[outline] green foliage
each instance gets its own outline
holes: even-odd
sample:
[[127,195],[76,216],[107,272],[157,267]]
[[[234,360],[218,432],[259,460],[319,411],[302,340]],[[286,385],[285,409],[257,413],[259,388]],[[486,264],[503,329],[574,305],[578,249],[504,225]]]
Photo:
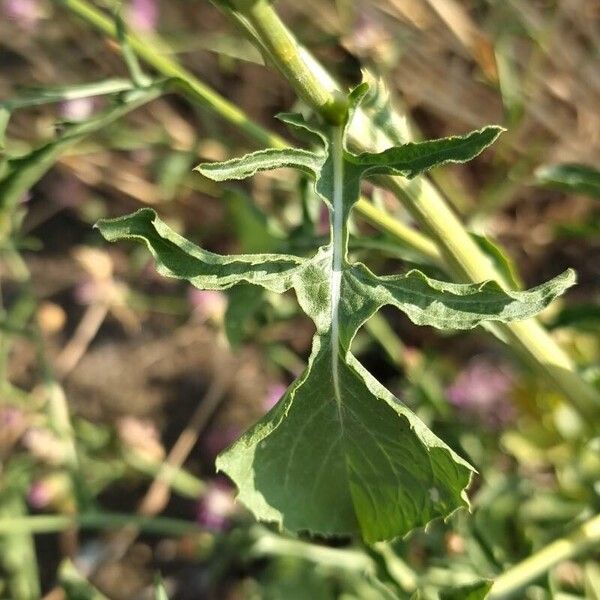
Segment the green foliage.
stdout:
[[[464,136],[401,145],[379,153],[354,154],[345,146],[345,127],[315,129],[298,115],[283,115],[282,120],[316,140],[319,149],[312,151],[291,148],[259,151],[241,158],[197,167],[201,173],[217,181],[247,178],[258,171],[292,166],[314,177],[316,190],[331,212],[331,241],[308,258],[282,254],[265,254],[222,256],[201,249],[168,228],[151,209],[143,209],[131,215],[97,223],[106,240],[133,239],[147,244],[161,274],[187,280],[200,289],[226,289],[243,282],[280,293],[294,288],[301,307],[317,326],[307,367],[272,410],[217,459],[217,468],[227,473],[239,488],[239,497],[259,519],[275,522],[286,529],[329,535],[359,534],[368,542],[393,538],[468,504],[464,493],[474,469],[434,434],[412,412],[378,383],[350,353],[352,341],[359,328],[386,303],[398,307],[415,323],[443,329],[468,329],[488,321],[506,322],[534,315],[575,282],[572,270],[527,292],[506,292],[496,283],[454,284],[434,280],[415,270],[401,275],[377,276],[362,264],[349,261],[347,220],[359,195],[361,179],[378,174],[414,176],[441,163],[466,161],[476,156],[495,140],[502,130],[491,126]],[[366,91],[361,85],[349,97],[354,109]]]
[[539,168],[535,174],[538,183],[544,186],[558,189],[565,192],[570,193],[584,194],[600,200],[600,171],[593,167],[585,165],[566,163],[567,164],[550,165]]

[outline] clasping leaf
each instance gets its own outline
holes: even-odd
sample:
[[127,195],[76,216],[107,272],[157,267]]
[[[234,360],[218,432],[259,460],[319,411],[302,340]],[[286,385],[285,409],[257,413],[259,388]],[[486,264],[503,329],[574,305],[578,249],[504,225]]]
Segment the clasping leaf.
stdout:
[[[539,312],[575,281],[571,271],[529,291],[507,292],[494,282],[466,285],[433,280],[417,270],[402,275],[378,276],[348,258],[348,216],[359,195],[361,178],[377,174],[402,174],[410,178],[439,164],[470,160],[491,144],[502,130],[493,126],[462,136],[396,146],[380,153],[353,154],[345,145],[346,126],[316,129],[299,115],[284,115],[281,119],[316,142],[316,150],[283,149],[259,151],[238,159],[198,166],[200,173],[217,181],[249,177],[260,170],[292,166],[313,177],[316,190],[331,212],[330,241],[309,258],[276,254],[221,256],[202,250],[171,230],[148,208],[130,216],[98,223],[101,232],[108,240],[133,239],[146,244],[164,275],[185,279],[201,289],[224,289],[242,281],[279,292],[294,288],[301,307],[317,326],[310,357],[305,371],[293,382],[277,405],[217,459],[217,468],[227,473],[237,485],[240,499],[259,519],[274,522],[287,529],[329,535],[359,534],[368,542],[393,538],[468,504],[465,492],[474,469],[433,433],[414,414],[371,376],[350,352],[352,340],[363,323],[385,304],[396,306],[416,324],[448,329],[469,329],[487,321],[523,320]],[[350,115],[366,92],[363,84],[350,94]]]

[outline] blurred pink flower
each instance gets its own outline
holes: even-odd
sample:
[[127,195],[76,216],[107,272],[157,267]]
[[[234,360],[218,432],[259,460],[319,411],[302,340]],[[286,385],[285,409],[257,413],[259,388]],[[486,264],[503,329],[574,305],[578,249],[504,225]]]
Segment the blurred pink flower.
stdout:
[[128,9],[128,21],[133,28],[142,31],[150,31],[155,29],[158,23],[159,13],[159,7],[158,0],[131,0]]
[[53,495],[51,489],[44,480],[40,480],[33,483],[30,487],[27,496],[27,501],[32,508],[41,509],[47,507],[51,502]]
[[1,9],[7,19],[15,21],[17,25],[30,31],[35,29],[42,16],[42,12],[39,0],[3,0]]
[[94,109],[94,99],[88,97],[86,98],[78,98],[67,100],[61,103],[59,107],[60,116],[69,121],[79,121],[84,120],[90,116]]
[[514,381],[513,376],[507,365],[500,365],[482,357],[475,357],[459,375],[447,390],[447,395],[451,403],[459,410],[477,418],[482,422],[492,427],[500,427],[511,422],[515,416],[515,411],[509,397]]
[[286,386],[279,382],[270,383],[267,387],[267,393],[264,400],[263,405],[265,411],[269,411],[271,409],[276,405],[287,389]]
[[206,490],[200,499],[197,506],[196,519],[200,525],[210,530],[217,531],[222,531],[228,527],[231,518],[235,512],[236,508],[234,495],[232,487],[224,480],[218,479],[209,483]]
[[52,505],[53,507],[66,506],[65,502],[72,499],[71,489],[68,477],[65,472],[56,472],[47,475],[40,479],[32,483],[28,491],[27,500],[31,507],[38,509],[43,509]]
[[227,297],[221,291],[204,290],[200,290],[196,288],[190,288],[188,294],[188,300],[191,306],[200,318],[205,319],[213,319],[218,321],[222,319],[225,313],[227,306]]

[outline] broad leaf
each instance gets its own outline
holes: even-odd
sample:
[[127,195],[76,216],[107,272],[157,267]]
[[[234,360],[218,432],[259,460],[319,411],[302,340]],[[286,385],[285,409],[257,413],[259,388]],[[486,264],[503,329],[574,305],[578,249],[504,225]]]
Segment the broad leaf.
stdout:
[[[348,216],[359,195],[360,179],[376,173],[401,173],[410,176],[445,162],[461,162],[477,155],[498,137],[500,128],[487,128],[468,135],[394,147],[380,154],[353,154],[344,145],[345,127],[317,131],[298,116],[285,115],[284,120],[308,134],[320,145],[317,151],[290,149],[258,152],[239,159],[198,167],[204,175],[216,179],[247,177],[262,169],[294,166],[315,176],[315,189],[331,211],[330,241],[310,259],[278,254],[264,255],[221,256],[206,252],[173,232],[148,208],[128,217],[99,223],[100,231],[111,241],[130,238],[144,242],[155,257],[160,273],[186,279],[202,289],[221,289],[243,281],[280,292],[293,287],[301,307],[317,327],[306,371],[292,384],[276,406],[217,459],[217,468],[227,473],[239,488],[239,497],[259,519],[275,522],[287,529],[329,535],[359,534],[368,542],[392,538],[468,504],[464,493],[474,469],[434,434],[360,365],[350,352],[351,342],[361,325],[382,306],[391,303],[416,323],[440,328],[467,329],[488,321],[506,321],[526,318],[538,312],[575,281],[570,271],[531,291],[507,292],[494,282],[464,285],[435,281],[416,270],[403,275],[378,277],[363,265],[348,261]],[[362,85],[350,95],[350,103],[358,103],[365,90]]]

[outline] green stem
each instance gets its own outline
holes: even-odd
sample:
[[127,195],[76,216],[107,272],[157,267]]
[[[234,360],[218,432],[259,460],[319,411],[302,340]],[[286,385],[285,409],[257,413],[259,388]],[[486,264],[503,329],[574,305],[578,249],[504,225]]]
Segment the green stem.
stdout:
[[203,481],[183,469],[177,468],[164,462],[157,463],[146,460],[144,457],[134,451],[126,451],[124,454],[124,459],[129,466],[144,474],[154,478],[161,472],[169,482],[170,487],[179,494],[186,497],[197,499],[205,492],[206,487]]
[[[438,191],[426,178],[422,177],[412,180],[396,177],[381,178],[387,187],[392,190],[427,233],[433,238],[455,276],[462,281],[479,282],[490,279],[495,279],[503,283],[501,277],[489,259],[480,249]],[[260,38],[262,48],[268,48],[272,60],[286,77],[292,65],[295,71],[288,79],[299,95],[309,100],[314,97],[314,88],[320,86],[324,97],[335,98],[335,93],[331,91],[333,80],[313,59],[307,62],[289,32],[267,0],[238,0],[236,8]],[[579,377],[571,360],[542,327],[532,319],[527,321],[498,325],[498,329],[518,351],[526,355],[529,362],[543,372],[565,395],[570,402],[586,416],[597,416],[600,409],[600,394]],[[372,124],[359,110],[350,130],[350,141],[359,148],[365,150],[364,140],[372,139]],[[315,109],[322,110],[322,102],[312,104]],[[383,134],[378,138],[385,143]],[[295,51],[295,58],[289,55]]]
[[17,98],[7,100],[0,102],[0,107],[3,107],[10,111],[23,108],[69,100],[105,95],[109,95],[134,89],[134,85],[130,80],[124,79],[109,79],[102,81],[82,84],[78,85],[26,91],[25,94]]
[[600,542],[600,514],[584,523],[576,530],[568,536],[557,540],[551,543],[521,562],[509,569],[499,577],[496,580],[490,591],[489,598],[496,600],[511,597],[522,589],[525,585],[539,577],[559,562],[572,558],[593,547],[597,546]]
[[[274,146],[288,145],[282,139],[266,130],[252,121],[239,109],[197,78],[193,74],[171,59],[166,55],[169,51],[165,43],[153,37],[153,43],[160,46],[161,51],[157,51],[148,43],[138,36],[129,32],[126,37],[130,47],[141,58],[158,72],[166,76],[180,80],[181,89],[184,94],[191,97],[228,121],[235,124],[250,137],[265,145]],[[54,0],[58,4],[64,6],[103,33],[115,39],[118,38],[117,26],[114,19],[107,16],[84,0]]]
[[0,536],[28,533],[35,534],[60,532],[76,526],[87,529],[119,529],[125,526],[134,526],[145,532],[161,535],[181,536],[200,531],[198,527],[192,522],[163,517],[147,517],[118,513],[91,513],[71,516],[61,515],[40,515],[0,519]]
[[424,235],[417,230],[407,226],[376,207],[365,199],[361,197],[355,207],[367,221],[379,229],[391,234],[398,240],[402,242],[422,255],[435,265],[443,268],[447,267],[443,257],[435,243],[428,237]]
[[304,60],[295,39],[273,11],[268,0],[234,0],[241,14],[245,16],[254,30],[256,38],[262,42],[261,50],[266,50],[269,56],[277,56],[276,64],[288,81],[290,81],[301,96],[309,105],[314,107],[326,120],[334,124],[341,124],[345,119],[347,107],[345,100],[326,89],[312,71],[304,68]]

